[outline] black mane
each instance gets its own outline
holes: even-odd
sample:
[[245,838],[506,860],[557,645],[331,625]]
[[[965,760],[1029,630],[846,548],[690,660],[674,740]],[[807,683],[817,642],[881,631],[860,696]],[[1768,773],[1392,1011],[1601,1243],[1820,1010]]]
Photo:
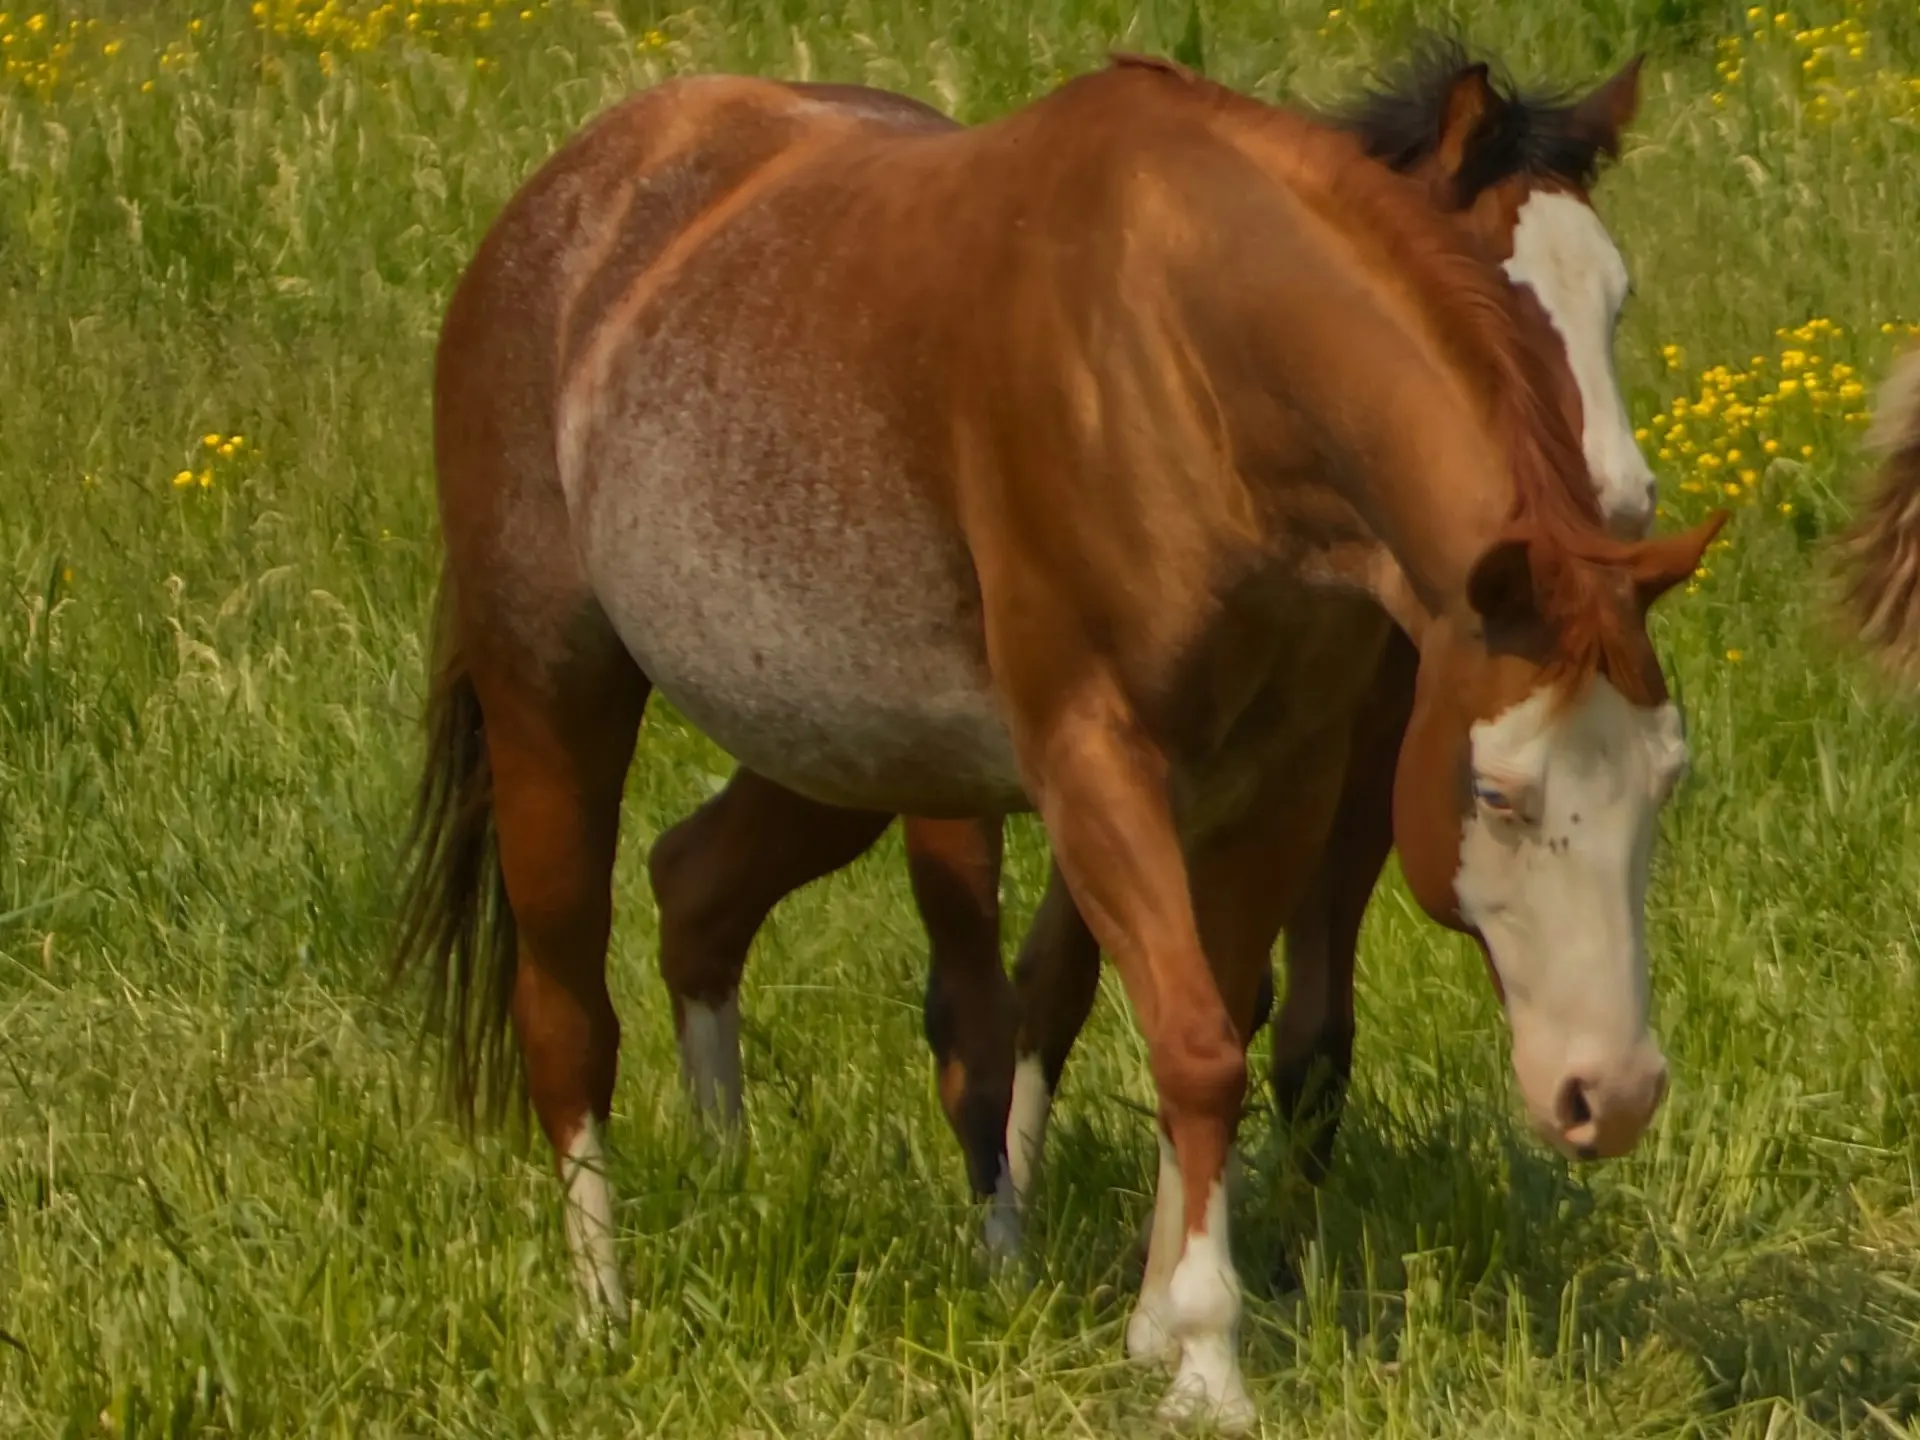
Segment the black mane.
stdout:
[[[1516,175],[1558,180],[1587,189],[1593,183],[1606,147],[1578,112],[1577,102],[1565,92],[1523,92],[1490,62],[1489,81],[1497,104],[1475,133],[1455,182],[1463,206],[1486,188]],[[1453,38],[1429,34],[1415,41],[1411,57],[1401,68],[1355,100],[1322,116],[1327,123],[1356,137],[1371,156],[1397,170],[1408,170],[1434,154],[1445,104],[1454,83],[1477,63],[1462,43]]]

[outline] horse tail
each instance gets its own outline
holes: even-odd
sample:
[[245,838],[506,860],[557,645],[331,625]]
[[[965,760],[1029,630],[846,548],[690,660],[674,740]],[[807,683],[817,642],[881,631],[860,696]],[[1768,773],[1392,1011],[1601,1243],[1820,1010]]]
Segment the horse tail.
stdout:
[[426,971],[426,1028],[442,1038],[440,1083],[444,1100],[469,1131],[478,1110],[498,1120],[521,1089],[518,1053],[508,1031],[517,960],[517,936],[497,849],[491,775],[481,705],[457,634],[452,574],[443,569],[437,600],[426,720],[427,752],[403,852],[399,934],[392,964],[396,981],[415,969]]
[[1843,538],[1841,550],[1845,605],[1863,640],[1892,671],[1909,676],[1920,672],[1920,350],[1918,346],[1896,362],[1877,397],[1875,421],[1866,437],[1867,447],[1884,457],[1863,510]]

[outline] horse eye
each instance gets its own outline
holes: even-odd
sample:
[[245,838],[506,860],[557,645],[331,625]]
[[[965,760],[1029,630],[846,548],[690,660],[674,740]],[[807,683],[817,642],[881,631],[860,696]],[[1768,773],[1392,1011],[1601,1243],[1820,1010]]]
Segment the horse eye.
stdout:
[[1491,809],[1504,812],[1510,811],[1513,807],[1504,791],[1476,781],[1474,788],[1476,798]]

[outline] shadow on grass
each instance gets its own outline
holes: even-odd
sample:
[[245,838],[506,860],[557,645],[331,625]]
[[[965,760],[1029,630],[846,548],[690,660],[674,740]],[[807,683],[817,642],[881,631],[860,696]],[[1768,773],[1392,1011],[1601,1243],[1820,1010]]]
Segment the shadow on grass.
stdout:
[[[1453,1331],[1476,1330],[1498,1343],[1520,1304],[1533,1356],[1558,1358],[1573,1378],[1596,1378],[1652,1345],[1687,1356],[1697,1372],[1696,1414],[1704,1418],[1780,1400],[1819,1426],[1909,1424],[1920,1412],[1920,1259],[1911,1246],[1872,1247],[1851,1234],[1857,1224],[1833,1221],[1845,1176],[1803,1169],[1796,1185],[1821,1189],[1820,1224],[1801,1215],[1760,1213],[1715,1233],[1675,1238],[1657,1196],[1593,1169],[1571,1167],[1529,1142],[1497,1105],[1467,1103],[1418,1134],[1401,1133],[1357,1105],[1349,1109],[1327,1185],[1316,1199],[1287,1177],[1284,1150],[1275,1136],[1265,1135],[1236,1209],[1238,1248],[1253,1297],[1296,1339],[1323,1317],[1336,1319],[1348,1349],[1390,1356],[1399,1346],[1412,1294],[1438,1307]],[[1801,1210],[1791,1192],[1766,1210]]]

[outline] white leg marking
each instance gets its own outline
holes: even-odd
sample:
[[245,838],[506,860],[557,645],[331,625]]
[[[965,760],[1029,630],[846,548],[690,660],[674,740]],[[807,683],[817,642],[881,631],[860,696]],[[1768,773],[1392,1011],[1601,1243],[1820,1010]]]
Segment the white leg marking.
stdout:
[[566,1191],[566,1234],[583,1306],[583,1321],[589,1326],[596,1318],[623,1324],[629,1306],[620,1277],[614,1237],[612,1193],[605,1173],[605,1160],[597,1121],[589,1115],[571,1140],[561,1168]]
[[1003,1159],[993,1195],[988,1203],[984,1223],[984,1241],[989,1253],[997,1259],[1012,1259],[1020,1252],[1022,1237],[1022,1225],[1017,1196],[1007,1162]]
[[1052,1102],[1041,1058],[1036,1054],[1017,1058],[1007,1128],[1007,1148],[1011,1187],[1016,1204],[1024,1205],[1031,1193],[1032,1183],[1038,1167]]
[[1185,1220],[1183,1186],[1174,1150],[1163,1132],[1159,1135],[1160,1161],[1151,1231],[1140,1295],[1126,1331],[1126,1350],[1130,1359],[1143,1364],[1169,1363],[1176,1357],[1177,1345],[1171,1332],[1170,1282],[1180,1256]]
[[731,1126],[739,1121],[742,1102],[738,991],[716,1008],[692,1001],[684,1002],[682,1031],[680,1038],[683,1077],[699,1114]]
[[1242,1307],[1240,1289],[1228,1246],[1228,1188],[1224,1175],[1209,1188],[1202,1228],[1186,1234],[1184,1251],[1168,1285],[1167,1298],[1170,1328],[1181,1347],[1179,1370],[1160,1411],[1164,1419],[1205,1418],[1224,1431],[1242,1431],[1253,1426],[1256,1411],[1244,1385],[1237,1358],[1237,1329]]

